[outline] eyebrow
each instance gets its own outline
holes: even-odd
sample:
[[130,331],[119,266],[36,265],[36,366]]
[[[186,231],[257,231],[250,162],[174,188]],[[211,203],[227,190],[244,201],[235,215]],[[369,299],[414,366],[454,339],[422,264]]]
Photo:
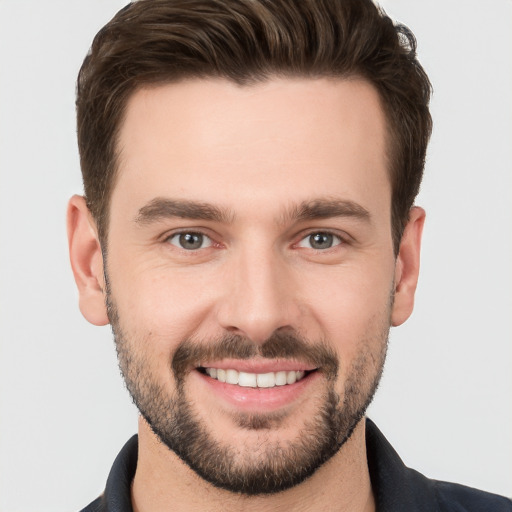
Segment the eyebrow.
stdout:
[[296,206],[292,207],[289,211],[284,214],[283,221],[284,223],[289,220],[302,221],[340,217],[350,217],[368,222],[371,221],[371,216],[369,211],[358,203],[348,200],[344,200],[328,198],[322,198],[309,201],[305,201]]
[[233,221],[234,216],[229,210],[206,203],[187,200],[179,200],[164,198],[155,198],[139,210],[135,220],[139,224],[143,225],[167,218],[185,218],[195,220],[201,220],[214,221],[224,223],[229,223]]
[[[227,209],[203,202],[165,198],[155,198],[139,210],[135,220],[139,225],[146,225],[167,218],[184,218],[194,220],[202,220],[223,223],[232,223],[235,218],[234,213]],[[371,218],[369,211],[359,204],[352,201],[327,198],[319,198],[314,200],[304,201],[288,209],[280,219],[280,223],[294,222],[339,217],[351,217],[369,222]]]

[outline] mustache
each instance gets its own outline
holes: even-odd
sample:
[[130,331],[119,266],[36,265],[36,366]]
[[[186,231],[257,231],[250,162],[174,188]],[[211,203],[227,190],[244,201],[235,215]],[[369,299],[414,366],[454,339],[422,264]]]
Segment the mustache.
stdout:
[[338,357],[331,347],[322,341],[313,342],[309,341],[297,333],[283,332],[274,332],[264,343],[259,344],[242,335],[227,334],[213,341],[207,343],[194,341],[190,339],[182,342],[177,349],[172,359],[171,365],[178,383],[182,380],[187,371],[200,365],[202,361],[213,361],[225,359],[248,359],[258,357],[270,359],[285,359],[301,361],[320,369],[328,379],[335,379],[338,373],[339,365]]

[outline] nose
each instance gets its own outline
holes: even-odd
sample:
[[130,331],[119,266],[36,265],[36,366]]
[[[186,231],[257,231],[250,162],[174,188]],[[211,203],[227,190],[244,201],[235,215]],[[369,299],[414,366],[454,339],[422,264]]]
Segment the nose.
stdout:
[[263,251],[257,251],[249,249],[230,261],[224,291],[224,296],[218,311],[218,320],[222,328],[232,333],[242,335],[257,343],[264,343],[276,330],[289,328],[298,329],[300,317],[300,305],[297,286],[292,270],[283,258],[273,250]]

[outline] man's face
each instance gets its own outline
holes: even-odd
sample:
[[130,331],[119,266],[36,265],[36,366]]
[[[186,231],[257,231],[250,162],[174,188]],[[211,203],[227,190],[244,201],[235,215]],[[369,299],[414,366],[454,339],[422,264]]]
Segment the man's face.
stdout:
[[387,167],[384,117],[376,91],[363,80],[274,80],[244,88],[222,80],[186,81],[139,91],[130,99],[119,137],[120,165],[111,201],[106,267],[110,312],[122,370],[129,389],[145,419],[162,440],[204,478],[218,486],[251,494],[277,491],[299,483],[339,450],[363,415],[380,378],[393,309],[395,264],[391,233],[391,192]]

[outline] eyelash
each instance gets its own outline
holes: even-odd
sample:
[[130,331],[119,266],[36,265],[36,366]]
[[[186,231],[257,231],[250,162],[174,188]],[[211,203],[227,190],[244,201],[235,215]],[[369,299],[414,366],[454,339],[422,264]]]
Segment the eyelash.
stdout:
[[[203,249],[207,249],[211,247],[220,246],[221,244],[216,243],[212,237],[200,230],[184,230],[175,232],[165,237],[164,242],[172,245],[178,249],[190,253],[195,253]],[[341,245],[345,245],[348,243],[346,238],[337,233],[327,230],[313,230],[303,234],[302,233],[299,240],[293,244],[293,247],[297,247],[312,250],[318,253],[321,253],[329,251]],[[188,248],[178,245],[178,243],[172,243],[171,240],[182,235],[189,235],[202,237],[201,246],[204,242],[206,238],[209,242],[206,247]],[[315,235],[320,235],[332,237],[334,243],[332,246],[325,248],[304,247],[301,243],[305,242]]]
[[[316,252],[326,252],[339,246],[347,243],[346,239],[339,234],[328,230],[315,230],[311,231],[300,237],[300,240],[293,246],[302,247],[308,249],[314,250]],[[320,235],[325,236],[332,237],[333,241],[333,245],[329,247],[323,249],[311,247],[305,247],[300,244],[310,239],[316,235]]]
[[[164,242],[168,243],[172,245],[177,248],[190,253],[195,252],[201,249],[205,249],[211,247],[215,245],[220,245],[215,243],[212,237],[201,231],[197,230],[183,230],[181,231],[175,232],[171,234],[164,239]],[[204,239],[209,240],[209,244],[205,247],[200,247],[196,249],[193,248],[189,249],[178,245],[171,242],[171,240],[177,237],[183,236],[184,235],[200,236]]]

